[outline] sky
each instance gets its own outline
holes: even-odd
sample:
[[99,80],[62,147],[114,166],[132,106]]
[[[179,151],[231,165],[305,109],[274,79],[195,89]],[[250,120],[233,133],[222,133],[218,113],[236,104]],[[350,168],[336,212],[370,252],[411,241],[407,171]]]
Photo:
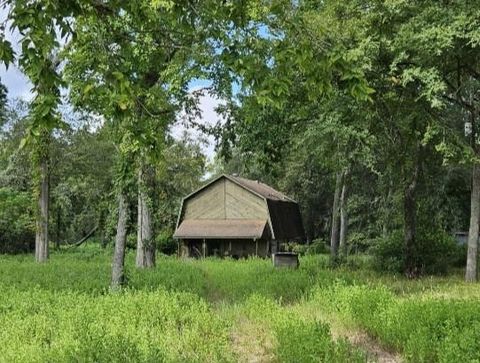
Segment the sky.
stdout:
[[[0,78],[2,83],[7,87],[9,100],[20,98],[28,101],[32,98],[31,85],[28,80],[16,66],[10,65],[7,71],[4,65],[0,65]],[[215,109],[222,101],[208,94],[205,94],[199,98],[199,108],[201,111],[201,116],[196,118],[195,122],[212,126],[222,119],[220,115],[216,113]],[[202,144],[202,149],[211,162],[215,153],[214,146],[214,140],[212,136],[206,136],[201,134],[198,130],[188,129],[181,122],[177,122],[171,129],[172,135],[176,138],[180,138],[185,131],[194,139],[204,139],[206,142]],[[191,83],[190,89],[193,91],[205,85],[205,81],[195,81]]]
[[[17,67],[13,64],[9,65],[8,69],[2,64],[0,64],[0,81],[7,87],[9,100],[18,99],[22,99],[29,101],[33,96],[31,91],[32,85]],[[206,94],[199,98],[199,108],[201,111],[201,116],[196,118],[196,122],[200,124],[211,125],[215,125],[218,121],[222,121],[221,116],[216,113],[215,108],[222,102],[208,94]],[[206,142],[202,144],[202,149],[210,161],[213,159],[215,153],[214,146],[214,140],[212,136],[207,136],[203,135],[197,130],[187,129],[181,122],[177,122],[177,124],[172,127],[171,132],[174,137],[179,138],[187,131],[193,139],[204,139]],[[190,89],[193,91],[210,84],[209,80],[195,80],[190,83]],[[12,43],[15,51],[19,49],[17,43],[18,34],[6,32],[4,37]],[[7,15],[7,10],[0,7],[0,21],[3,21]]]

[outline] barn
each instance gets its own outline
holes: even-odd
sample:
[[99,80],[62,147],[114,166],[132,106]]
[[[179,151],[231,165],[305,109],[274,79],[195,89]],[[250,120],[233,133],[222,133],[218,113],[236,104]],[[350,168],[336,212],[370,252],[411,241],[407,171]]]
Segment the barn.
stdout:
[[278,251],[281,242],[304,239],[304,232],[299,207],[297,202],[262,182],[229,175],[221,175],[183,199],[174,236],[179,242],[179,251],[182,256],[197,257],[216,256],[237,258],[251,256],[265,257]]

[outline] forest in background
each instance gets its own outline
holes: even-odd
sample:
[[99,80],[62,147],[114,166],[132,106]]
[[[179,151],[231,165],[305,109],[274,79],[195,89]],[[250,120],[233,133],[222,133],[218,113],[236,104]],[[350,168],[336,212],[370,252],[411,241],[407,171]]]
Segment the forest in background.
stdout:
[[[480,7],[463,1],[304,1],[226,2],[219,7],[216,1],[140,1],[132,3],[74,1],[67,4],[53,0],[41,2],[7,1],[8,17],[4,32],[11,28],[19,33],[18,50],[1,34],[0,57],[6,65],[13,63],[31,80],[34,96],[31,103],[7,102],[6,90],[2,88],[2,121],[0,151],[0,248],[4,253],[30,249],[34,240],[36,261],[46,262],[50,242],[58,247],[79,241],[93,230],[101,244],[115,245],[112,286],[123,284],[125,246],[137,249],[136,264],[140,267],[154,266],[156,249],[172,254],[176,247],[171,238],[180,199],[203,183],[206,174],[233,173],[263,181],[289,194],[300,203],[308,244],[329,245],[334,262],[341,262],[349,252],[370,252],[378,256],[379,267],[414,277],[427,273],[445,272],[446,267],[467,262],[466,280],[476,281],[480,206],[479,128],[480,34],[478,20]],[[200,92],[191,92],[190,83],[201,78],[212,84],[203,90],[226,102],[218,109],[226,121],[208,130],[195,123]],[[197,140],[171,138],[169,129],[183,111],[191,125],[217,137],[217,158],[208,166]],[[468,251],[458,249],[451,236],[455,231],[469,231]],[[70,105],[76,112],[59,112],[61,105]]]

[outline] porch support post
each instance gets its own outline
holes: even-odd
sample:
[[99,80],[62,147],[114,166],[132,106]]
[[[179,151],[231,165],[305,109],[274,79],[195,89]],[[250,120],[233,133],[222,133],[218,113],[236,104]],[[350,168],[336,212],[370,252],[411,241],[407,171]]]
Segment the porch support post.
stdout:
[[257,239],[253,239],[255,240],[255,257],[258,257],[258,241]]
[[203,258],[207,257],[206,256],[207,251],[207,247],[205,239],[203,239],[202,246],[203,254]]

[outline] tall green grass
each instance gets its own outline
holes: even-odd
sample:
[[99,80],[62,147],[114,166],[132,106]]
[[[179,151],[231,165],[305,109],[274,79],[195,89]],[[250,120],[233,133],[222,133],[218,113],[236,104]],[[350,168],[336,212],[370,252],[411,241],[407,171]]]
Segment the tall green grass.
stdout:
[[0,361],[11,362],[205,362],[224,362],[233,361],[233,356],[229,345],[228,324],[218,318],[205,301],[194,294],[169,292],[160,290],[148,292],[128,291],[121,293],[96,296],[70,291],[53,292],[35,288],[25,291],[3,286],[0,300]]
[[425,362],[480,361],[478,346],[480,339],[480,286],[462,284],[460,276],[430,277],[412,281],[396,275],[381,275],[370,268],[368,257],[352,258],[346,266],[331,270],[327,256],[303,256],[298,270],[274,269],[270,260],[252,259],[235,261],[230,259],[180,260],[173,257],[159,257],[156,269],[139,270],[134,267],[134,253],[128,252],[126,258],[127,286],[121,293],[111,293],[108,287],[110,278],[111,251],[89,246],[53,253],[47,264],[36,264],[30,255],[0,257],[0,362],[118,361],[213,362],[241,361],[246,348],[250,357],[255,355],[258,335],[273,339],[267,348],[270,360],[282,362],[344,362],[365,360],[365,354],[344,341],[333,339],[328,322],[342,321],[347,328],[361,329],[390,349],[401,353],[410,362]]
[[405,297],[398,297],[384,285],[375,287],[366,285],[352,286],[339,283],[327,289],[317,290],[313,293],[312,300],[316,302],[320,308],[340,316],[351,324],[361,327],[378,339],[386,346],[402,353],[409,362],[453,362],[461,360],[468,362],[480,362],[480,306],[477,299],[469,300],[464,298],[423,296],[419,294],[415,294]]
[[276,339],[275,346],[276,355],[281,362],[360,362],[366,362],[365,355],[359,350],[352,347],[344,341],[334,341],[331,336],[330,329],[327,323],[317,320],[310,320],[292,310],[286,310],[278,303],[268,298],[258,295],[252,295],[245,303],[243,307],[245,315],[250,319],[268,327],[273,331],[274,338]]

